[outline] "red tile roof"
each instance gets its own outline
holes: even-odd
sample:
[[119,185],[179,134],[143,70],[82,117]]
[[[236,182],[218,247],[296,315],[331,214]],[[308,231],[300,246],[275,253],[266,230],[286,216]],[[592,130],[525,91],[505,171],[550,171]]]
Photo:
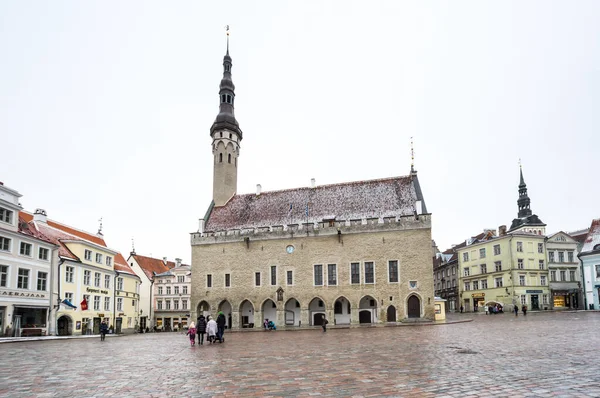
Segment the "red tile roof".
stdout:
[[153,279],[154,273],[159,274],[167,271],[176,266],[176,263],[168,260],[166,266],[163,260],[134,254],[133,257],[149,279]]
[[115,271],[117,271],[121,273],[125,273],[137,276],[130,266],[124,258],[121,253],[117,253],[117,254],[114,259],[114,267]]
[[588,233],[581,251],[581,253],[591,252],[598,249],[593,249],[598,245],[600,245],[600,218],[593,220]]
[[224,206],[214,207],[205,225],[205,231],[212,231],[251,228],[279,225],[300,224],[308,222],[320,222],[326,219],[349,220],[382,217],[404,216],[414,214],[416,207],[415,203],[417,198],[411,176],[336,184],[276,191],[264,192],[259,195],[254,194],[236,195]]

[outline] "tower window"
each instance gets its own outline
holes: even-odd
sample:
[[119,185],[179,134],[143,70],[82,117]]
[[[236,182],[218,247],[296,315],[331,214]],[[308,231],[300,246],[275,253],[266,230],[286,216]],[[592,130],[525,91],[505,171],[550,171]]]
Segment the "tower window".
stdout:
[[229,139],[232,139],[232,135],[233,134],[229,133]]
[[228,154],[228,162],[230,165],[231,161],[231,154]]
[[224,137],[223,136],[223,134],[221,131],[220,133],[220,138]]
[[223,155],[221,152],[219,155],[219,163],[222,163],[223,159]]
[[223,95],[221,95],[221,101],[222,103],[226,102],[226,97],[223,93]]

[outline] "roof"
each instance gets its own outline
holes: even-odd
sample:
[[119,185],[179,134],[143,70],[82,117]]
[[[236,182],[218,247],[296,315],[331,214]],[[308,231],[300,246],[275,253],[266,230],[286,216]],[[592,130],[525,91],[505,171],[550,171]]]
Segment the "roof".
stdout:
[[373,180],[343,183],[285,190],[264,192],[258,195],[254,194],[235,195],[224,206],[214,207],[205,224],[205,231],[213,231],[320,222],[326,219],[349,220],[413,215],[416,210],[417,192],[415,191],[416,175]]
[[114,259],[114,270],[120,273],[124,273],[129,274],[132,276],[138,276],[133,271],[121,253],[117,253],[117,254]]
[[568,233],[569,237],[570,236],[579,243],[582,244],[584,243],[586,239],[589,232],[589,228],[579,230]]
[[600,245],[600,218],[593,220],[588,233],[581,251],[583,253],[591,252],[599,249],[593,249],[598,245]]
[[132,254],[132,258],[133,257],[149,279],[153,279],[155,274],[161,274],[166,272],[175,267],[176,263],[171,261],[167,261],[166,264],[162,259],[158,259],[150,257],[143,256],[135,254]]

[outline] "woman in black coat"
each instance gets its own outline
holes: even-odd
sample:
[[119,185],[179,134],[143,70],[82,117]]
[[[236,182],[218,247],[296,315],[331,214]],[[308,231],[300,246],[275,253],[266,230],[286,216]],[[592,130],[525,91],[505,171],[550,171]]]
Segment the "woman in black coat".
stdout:
[[204,315],[200,315],[197,319],[196,327],[197,331],[198,339],[200,345],[202,345],[203,344],[204,336],[206,332],[206,328],[207,324]]

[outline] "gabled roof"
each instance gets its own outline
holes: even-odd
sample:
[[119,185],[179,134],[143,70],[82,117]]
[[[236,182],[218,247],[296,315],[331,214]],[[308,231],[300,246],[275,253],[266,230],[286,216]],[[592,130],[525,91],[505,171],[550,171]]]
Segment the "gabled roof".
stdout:
[[[320,222],[326,219],[351,220],[381,217],[407,216],[415,214],[417,197],[413,181],[417,175],[374,180],[353,182],[284,190],[264,192],[258,195],[254,194],[235,195],[224,206],[214,207],[205,224],[205,231],[215,231]],[[426,211],[423,202],[423,211]]]
[[121,254],[122,253],[117,253],[119,254],[115,255],[114,262],[114,268],[116,272],[129,274],[132,276],[138,276],[133,271],[127,262]]
[[569,232],[568,235],[570,236],[579,243],[582,244],[584,243],[586,239],[589,232],[589,228],[584,228],[586,229],[576,230],[578,231]]
[[593,220],[588,233],[581,251],[582,255],[583,253],[592,252],[600,249],[595,249],[597,245],[600,245],[600,218]]
[[168,271],[176,266],[176,263],[171,261],[167,261],[166,264],[163,260],[150,257],[143,256],[135,254],[130,255],[133,257],[144,272],[148,279],[152,280],[155,274],[161,274]]

